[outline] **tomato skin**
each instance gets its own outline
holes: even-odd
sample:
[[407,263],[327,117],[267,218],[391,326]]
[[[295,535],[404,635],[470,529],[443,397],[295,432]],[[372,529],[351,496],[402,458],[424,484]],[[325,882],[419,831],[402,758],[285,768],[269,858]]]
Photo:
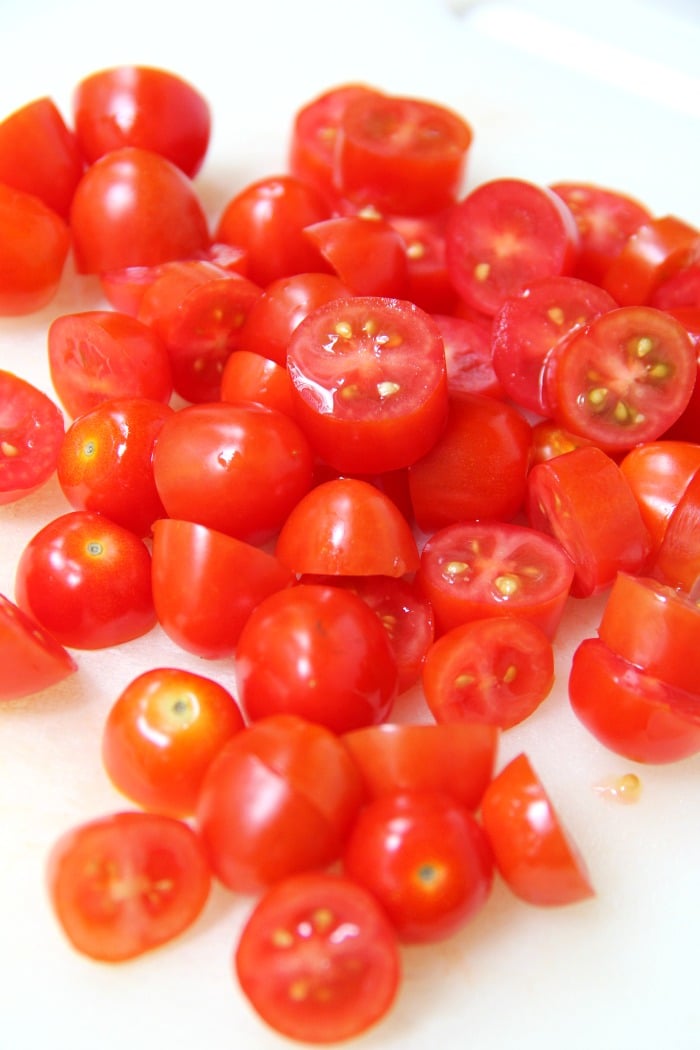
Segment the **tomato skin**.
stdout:
[[700,243],[700,232],[672,214],[659,217],[653,217],[638,227],[621,248],[606,270],[601,284],[612,296],[620,306],[645,304],[649,302],[656,288],[695,257]]
[[[290,713],[306,718],[339,733],[383,721],[387,717],[397,695],[398,671],[387,633],[377,617],[361,598],[345,589],[313,584],[299,584],[268,597],[253,610],[241,633],[237,647],[235,671],[239,700],[248,719],[253,721],[277,713]],[[277,640],[273,651],[269,648],[272,636]]]
[[677,689],[644,671],[613,651],[600,638],[587,638],[580,642],[573,655],[568,681],[569,697],[572,709],[580,721],[604,747],[630,760],[646,764],[666,764],[682,760],[700,752],[700,729],[697,694]]
[[80,273],[102,273],[131,266],[151,266],[173,259],[186,258],[207,247],[211,241],[207,220],[192,183],[179,168],[160,154],[137,147],[124,147],[106,154],[88,168],[78,184],[72,202],[70,218],[76,267]]
[[354,825],[343,854],[343,871],[375,895],[391,919],[401,940],[407,943],[430,943],[445,939],[461,928],[479,912],[489,898],[493,879],[493,861],[488,841],[474,815],[447,794],[426,791],[385,794],[368,803],[361,811]]
[[192,829],[182,821],[160,814],[125,811],[98,818],[68,830],[55,843],[48,858],[46,875],[49,895],[56,917],[66,936],[76,950],[92,959],[112,963],[133,959],[170,941],[194,924],[208,900],[211,882],[209,868],[200,843]]
[[431,532],[456,522],[470,520],[512,520],[524,502],[532,427],[512,405],[484,394],[464,392],[450,396],[447,425],[427,453],[408,467],[409,491],[415,521],[424,532]]
[[545,418],[534,424],[532,428],[532,441],[530,451],[530,468],[537,463],[546,461],[585,445],[594,444],[587,439],[571,432],[560,426],[549,419]]
[[0,505],[12,503],[37,490],[50,478],[56,469],[65,429],[63,416],[56,404],[42,391],[12,373],[0,370],[0,404],[2,408],[0,423]]
[[211,129],[211,116],[208,102],[195,87],[170,71],[146,66],[126,65],[97,71],[82,79],[73,90],[72,107],[75,130],[81,149],[90,165],[107,153],[130,145],[151,150],[164,156],[191,178],[199,171],[207,151]]
[[406,298],[431,314],[452,315],[458,304],[459,297],[449,278],[446,260],[445,241],[445,231],[450,208],[443,212],[419,216],[387,215],[387,220],[401,236],[405,246],[407,266],[407,283]]
[[483,723],[465,722],[446,725],[434,724],[385,723],[352,731],[344,735],[343,739],[362,775],[368,799],[403,791],[449,794],[468,810],[476,810],[493,773],[500,732],[497,727]]
[[106,772],[117,789],[142,808],[176,817],[188,817],[194,813],[204,775],[214,757],[232,736],[243,729],[244,721],[235,700],[224,687],[212,679],[181,669],[165,667],[147,671],[132,679],[115,700],[107,715],[102,734],[102,758]]
[[506,730],[529,717],[549,695],[554,682],[554,655],[551,640],[536,624],[514,616],[499,616],[470,621],[449,630],[434,642],[427,652],[422,671],[423,690],[430,710],[438,723],[485,722]]
[[366,218],[359,215],[331,217],[306,227],[304,232],[352,295],[407,298],[408,271],[405,245],[400,235],[389,222],[379,217]]
[[153,599],[158,622],[170,639],[187,651],[206,659],[218,659],[231,656],[234,652],[242,629],[252,610],[268,595],[293,584],[296,578],[274,556],[259,548],[213,529],[189,521],[164,518],[155,522],[153,529],[152,564]]
[[646,443],[630,450],[620,462],[620,468],[632,490],[652,540],[652,556],[658,552],[670,518],[693,476],[700,467],[700,444],[664,439],[659,441]]
[[448,393],[458,397],[464,394],[482,394],[501,399],[505,396],[503,388],[493,368],[490,325],[457,316],[433,313],[433,317],[439,328],[443,339],[446,361]]
[[483,826],[490,843],[498,870],[513,893],[521,899],[533,905],[549,907],[567,905],[588,899],[595,894],[581,856],[564,829],[548,794],[527,756],[522,752],[509,762],[494,778],[484,793],[481,812]]
[[338,857],[364,798],[361,778],[341,740],[325,727],[288,714],[265,718],[235,734],[217,753],[206,771],[194,816],[215,876],[229,889],[243,893],[256,893],[297,872],[324,868]]
[[36,622],[8,598],[0,593],[0,660],[4,669],[0,686],[0,701],[10,701],[35,694],[54,685],[78,670],[78,666],[70,653]]
[[166,349],[159,337],[137,319],[117,311],[103,310],[91,310],[59,316],[51,322],[48,332],[49,367],[53,385],[64,408],[73,419],[91,410],[108,399],[142,397],[167,403],[172,395],[172,372]]
[[187,406],[174,414],[162,428],[155,446],[153,462],[156,485],[168,517],[193,521],[248,542],[261,543],[274,535],[302,496],[310,489],[313,478],[313,458],[307,439],[293,419],[279,412],[251,403],[211,402]]
[[356,576],[383,575],[391,577],[400,577],[417,569],[420,561],[417,545],[409,524],[389,496],[368,481],[355,478],[338,478],[316,485],[294,507],[281,528],[275,547],[276,556],[288,569],[297,574]]
[[239,348],[230,354],[221,373],[220,400],[232,402],[252,401],[284,413],[292,416],[294,409],[294,400],[290,377],[284,367],[275,361],[259,353]]
[[54,297],[58,289],[69,252],[71,241],[68,225],[57,213],[36,196],[0,183],[0,316],[14,316],[30,314],[47,305]]
[[[354,1038],[378,1023],[387,1014],[396,997],[401,973],[401,962],[396,935],[385,914],[372,895],[347,877],[321,873],[295,875],[272,888],[259,900],[245,924],[234,955],[234,968],[242,991],[264,1022],[285,1037],[310,1044],[327,1044]],[[309,989],[307,996],[295,994],[297,988]]]
[[60,516],[41,528],[30,540],[21,553],[16,569],[15,594],[17,604],[29,615],[35,619],[63,645],[78,649],[97,649],[131,640],[148,632],[155,624],[151,585],[151,556],[144,542],[133,533],[101,515],[85,511],[73,511]]
[[41,97],[22,106],[0,122],[0,182],[37,197],[64,219],[68,220],[73,193],[84,171],[84,160],[75,134],[66,124],[59,110],[51,98]]
[[700,594],[700,469],[691,477],[675,508],[669,516],[666,529],[651,564],[650,574],[672,587],[680,589],[696,600]]
[[58,456],[57,477],[63,494],[74,509],[100,513],[142,537],[149,536],[154,522],[165,513],[153,478],[152,457],[156,438],[166,420],[174,410],[162,402],[143,398],[107,400],[74,420],[67,430]]

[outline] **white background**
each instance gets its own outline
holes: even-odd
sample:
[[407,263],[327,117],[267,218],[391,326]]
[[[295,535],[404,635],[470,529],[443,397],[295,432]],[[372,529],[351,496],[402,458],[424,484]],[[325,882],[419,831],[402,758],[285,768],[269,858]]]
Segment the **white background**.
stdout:
[[[696,4],[590,0],[580,8],[551,2],[466,4],[455,0],[376,0],[173,4],[128,0],[115,4],[0,0],[0,107],[5,113],[33,98],[50,93],[69,119],[71,89],[81,77],[103,66],[124,63],[163,65],[190,79],[210,100],[215,118],[211,150],[197,185],[212,220],[246,180],[283,170],[290,122],[296,108],[330,86],[361,79],[387,91],[435,98],[461,111],[476,129],[467,184],[506,174],[544,182],[580,179],[628,191],[658,214],[672,212],[700,226],[700,81],[696,73],[700,38]],[[636,767],[599,746],[570,714],[566,695],[567,660],[578,638],[595,630],[601,600],[573,603],[557,639],[558,686],[533,719],[504,735],[499,764],[525,748],[588,862],[598,894],[593,902],[552,912],[524,906],[498,885],[486,909],[468,929],[440,947],[405,952],[406,982],[391,1017],[355,1044],[363,1050],[423,1050],[427,1046],[498,1050],[696,1050],[700,1046],[698,880],[700,869],[700,758],[663,768]],[[178,1050],[281,1050],[289,1044],[264,1028],[233,986],[230,961],[237,932],[251,902],[216,891],[201,922],[179,942],[119,968],[97,965],[71,952],[54,922],[43,889],[43,860],[56,835],[76,822],[124,806],[99,765],[99,739],[105,712],[122,687],[141,669],[165,663],[205,670],[231,686],[231,666],[205,664],[179,651],[157,631],[118,650],[77,655],[80,672],[52,691],[0,709],[0,1049],[5,1050],[150,1050],[154,1046]],[[0,320],[0,367],[14,370],[50,391],[46,365],[46,328],[53,315],[98,304],[94,282],[67,277],[55,303],[30,319]],[[0,590],[12,597],[14,566],[22,547],[42,524],[67,508],[54,481],[34,497],[0,510]],[[644,784],[639,803],[623,807],[595,790],[602,780],[631,770]],[[424,714],[419,695],[403,699],[396,717]]]

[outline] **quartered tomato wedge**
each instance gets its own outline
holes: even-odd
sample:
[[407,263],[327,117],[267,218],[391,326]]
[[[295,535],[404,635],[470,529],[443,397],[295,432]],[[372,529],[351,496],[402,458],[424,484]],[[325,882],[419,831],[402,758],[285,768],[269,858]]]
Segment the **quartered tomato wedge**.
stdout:
[[652,563],[651,571],[654,576],[673,587],[679,588],[688,594],[696,601],[700,599],[700,471],[696,471],[693,475],[680,498],[676,507],[670,514],[664,534]]
[[0,660],[3,670],[0,686],[0,700],[12,700],[31,695],[57,683],[77,671],[78,667],[70,653],[35,621],[6,597],[0,594]]
[[58,407],[44,392],[12,373],[0,370],[0,505],[13,502],[34,491],[46,482],[56,469],[65,430],[64,418]]
[[690,262],[696,261],[700,252],[700,231],[672,214],[653,218],[639,226],[627,240],[606,270],[601,283],[620,306],[647,304],[658,287]]
[[390,223],[378,216],[349,215],[330,218],[307,227],[304,232],[352,295],[406,297],[408,289],[408,268],[405,244],[400,235]]
[[645,443],[630,450],[620,462],[620,467],[637,501],[643,519],[652,539],[652,553],[656,554],[661,544],[670,518],[693,478],[700,469],[700,445],[689,441],[664,439],[659,441]]

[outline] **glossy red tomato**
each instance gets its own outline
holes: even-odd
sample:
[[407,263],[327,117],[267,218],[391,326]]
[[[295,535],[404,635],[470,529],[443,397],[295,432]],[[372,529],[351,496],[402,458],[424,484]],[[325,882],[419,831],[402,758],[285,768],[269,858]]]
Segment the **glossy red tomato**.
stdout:
[[199,795],[195,820],[215,875],[228,889],[244,893],[254,893],[300,871],[322,869],[337,859],[363,800],[362,779],[342,741],[325,727],[297,717],[286,715],[266,718],[236,733],[220,750],[207,769]]
[[695,260],[688,263],[660,284],[652,294],[649,300],[650,305],[663,310],[671,310],[688,308],[693,309],[700,307],[700,261]]
[[177,817],[188,817],[194,813],[204,776],[213,759],[232,736],[243,729],[244,721],[236,702],[228,690],[212,679],[183,669],[164,667],[144,672],[131,680],[118,696],[109,710],[102,732],[102,757],[106,771],[116,788],[141,808]]
[[220,395],[221,400],[235,403],[243,401],[252,401],[292,416],[294,409],[294,400],[291,380],[285,367],[274,360],[259,353],[244,349],[240,349],[232,352],[226,361],[221,374]]
[[112,522],[102,515],[84,511],[73,511],[60,516],[41,528],[30,540],[21,553],[16,569],[15,590],[17,604],[29,615],[35,619],[63,645],[79,649],[96,649],[119,644],[143,635],[155,625],[151,586],[151,556],[144,542],[132,532]]
[[491,325],[463,317],[432,313],[441,333],[445,351],[448,389],[450,394],[458,397],[462,394],[484,394],[496,398],[502,398],[504,394],[503,388],[494,370],[491,341]]
[[287,1038],[311,1044],[326,1044],[354,1038],[378,1023],[387,1014],[396,997],[401,973],[401,962],[396,934],[380,905],[371,894],[346,877],[321,873],[309,873],[290,878],[273,887],[259,900],[245,924],[235,952],[234,967],[242,991],[266,1025]]
[[0,316],[14,316],[32,313],[47,305],[57,292],[68,256],[71,240],[68,225],[55,211],[34,195],[0,183]]
[[156,484],[168,516],[196,522],[249,542],[260,542],[274,535],[302,496],[310,489],[313,478],[313,457],[306,437],[294,420],[280,412],[252,403],[211,402],[187,407],[175,413],[162,428],[155,447],[153,464]]
[[423,531],[430,532],[456,522],[472,520],[513,520],[524,501],[531,440],[531,426],[513,405],[484,394],[464,392],[451,395],[446,426],[427,453],[408,468],[409,493],[416,522]]
[[73,421],[65,435],[57,461],[57,476],[63,494],[74,509],[96,512],[144,537],[150,535],[153,524],[165,511],[155,485],[152,463],[154,444],[164,423],[174,410],[162,402],[143,398],[117,398],[105,401]]
[[247,260],[247,272],[249,279],[263,287],[277,279],[304,272],[322,272],[327,269],[319,252],[303,232],[306,227],[330,217],[330,207],[324,195],[314,187],[291,175],[282,174],[261,179],[246,186],[227,202],[216,226],[215,239],[219,242],[244,248]]
[[233,655],[241,631],[251,612],[268,595],[293,584],[297,578],[271,554],[246,542],[191,521],[163,518],[154,524],[152,551],[152,579],[154,604],[159,624],[168,636],[180,647],[205,659],[218,659]]
[[355,730],[344,735],[343,739],[363,777],[367,794],[371,798],[402,791],[447,793],[469,810],[477,810],[484,791],[493,774],[500,733],[497,727],[483,723],[463,722],[446,725],[434,724],[384,723]]
[[211,129],[211,114],[207,101],[193,85],[168,70],[145,66],[125,65],[100,70],[82,79],[75,88],[72,101],[73,120],[80,146],[88,162],[92,163],[107,153],[128,146],[151,150],[164,156],[191,177],[200,169],[208,147]]
[[69,128],[54,101],[48,97],[41,97],[26,104],[9,115],[0,124],[0,183],[36,196],[61,216],[64,220],[68,219],[72,197],[83,172],[85,164],[75,133]]
[[211,879],[207,861],[197,836],[185,822],[163,815],[136,811],[110,814],[70,829],[55,842],[47,862],[48,891],[56,917],[66,936],[76,950],[91,958],[112,963],[133,959],[172,940],[194,924],[208,901]]
[[602,285],[610,293],[620,306],[647,304],[657,288],[696,257],[700,246],[700,231],[672,214],[651,218],[640,226],[629,236],[607,268],[602,279]]
[[662,539],[653,559],[650,571],[653,576],[673,587],[683,590],[696,602],[700,597],[700,470],[695,472],[679,499],[676,507],[671,513]]
[[0,370],[0,505],[13,502],[36,490],[52,476],[56,468],[65,428],[63,416],[54,402],[42,391],[13,373]]
[[700,468],[700,444],[666,439],[639,445],[629,451],[620,462],[620,467],[631,488],[639,506],[641,514],[652,540],[652,554],[657,553],[670,518],[694,475]]
[[354,825],[343,854],[344,872],[372,893],[386,911],[402,941],[410,943],[429,943],[445,939],[462,927],[480,911],[490,896],[494,867],[489,843],[475,815],[446,793],[423,791],[408,791],[379,796],[363,807]]
[[457,522],[438,531],[427,540],[421,555],[421,565],[416,577],[417,584],[430,601],[434,611],[437,633],[441,634],[462,623],[490,616],[516,615],[536,624],[551,639],[556,633],[572,583],[574,566],[560,543],[543,532],[520,525],[495,522]]
[[485,722],[507,730],[529,717],[549,695],[554,682],[554,654],[551,640],[537,624],[515,615],[473,620],[452,628],[435,641],[427,651],[422,670],[423,690],[430,710],[438,723]]
[[593,896],[594,892],[583,859],[564,828],[547,792],[526,754],[520,753],[498,773],[484,793],[481,810],[482,822],[492,848],[497,868],[508,886],[517,897],[537,906],[560,906],[582,901]]
[[545,418],[535,423],[532,428],[532,438],[530,450],[530,466],[546,461],[582,446],[593,444],[590,440],[569,431],[550,420]]
[[60,401],[70,416],[77,417],[111,398],[145,398],[168,403],[173,390],[172,370],[165,345],[156,333],[131,316],[110,310],[91,310],[61,315],[53,320],[48,331],[48,350],[51,379]]
[[305,235],[316,247],[341,282],[348,288],[351,295],[406,298],[408,289],[408,270],[405,243],[395,228],[387,221],[379,216],[365,217],[359,214],[333,217],[306,227]]
[[587,638],[579,643],[573,655],[568,682],[569,697],[573,711],[581,722],[604,747],[633,761],[651,764],[664,764],[679,761],[700,752],[700,720],[698,716],[698,695],[675,688],[616,653],[599,638]]
[[520,294],[537,279],[570,274],[574,266],[578,241],[578,232],[574,218],[562,200],[549,189],[522,180],[501,178],[482,183],[452,208],[446,231],[446,259],[451,280],[461,297],[473,308],[493,316],[508,298]]
[[193,185],[181,169],[159,154],[133,145],[108,152],[88,168],[75,191],[70,216],[75,261],[78,272],[98,274],[131,266],[151,266],[173,259],[186,258],[207,247],[210,241],[207,219]]
[[450,280],[446,260],[445,231],[450,208],[442,212],[416,216],[386,215],[387,219],[403,239],[406,253],[407,273],[407,283],[406,298],[429,313],[450,315],[456,308],[460,299]]
[[418,569],[419,556],[415,538],[408,523],[390,497],[368,481],[355,478],[336,478],[314,486],[293,508],[280,530],[275,549],[277,557],[290,571],[299,574],[354,576],[384,575],[390,577],[400,577]]
[[3,671],[0,687],[0,701],[8,701],[29,696],[49,688],[77,671],[78,667],[70,653],[36,622],[5,596],[0,593],[0,661]]
[[332,302],[313,311],[294,331],[288,345],[287,364],[295,390],[298,418],[319,457],[341,473],[373,474],[402,468],[415,461],[430,448],[446,422],[447,394],[445,355],[439,331],[428,314],[408,302],[380,297],[356,297]]
[[387,634],[379,619],[360,597],[346,589],[312,584],[301,584],[271,595],[253,610],[241,633],[236,652],[237,696],[248,718],[254,720],[277,713],[287,712],[306,718],[339,733],[383,721],[391,710],[398,690],[398,670]]

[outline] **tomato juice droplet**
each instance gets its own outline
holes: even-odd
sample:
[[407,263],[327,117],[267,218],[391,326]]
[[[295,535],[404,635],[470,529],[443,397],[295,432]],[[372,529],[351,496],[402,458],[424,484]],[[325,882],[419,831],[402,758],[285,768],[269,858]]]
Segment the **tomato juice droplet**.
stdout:
[[638,775],[631,772],[623,774],[606,777],[594,785],[594,789],[598,794],[607,799],[623,804],[633,804],[639,802],[642,789],[642,782]]

